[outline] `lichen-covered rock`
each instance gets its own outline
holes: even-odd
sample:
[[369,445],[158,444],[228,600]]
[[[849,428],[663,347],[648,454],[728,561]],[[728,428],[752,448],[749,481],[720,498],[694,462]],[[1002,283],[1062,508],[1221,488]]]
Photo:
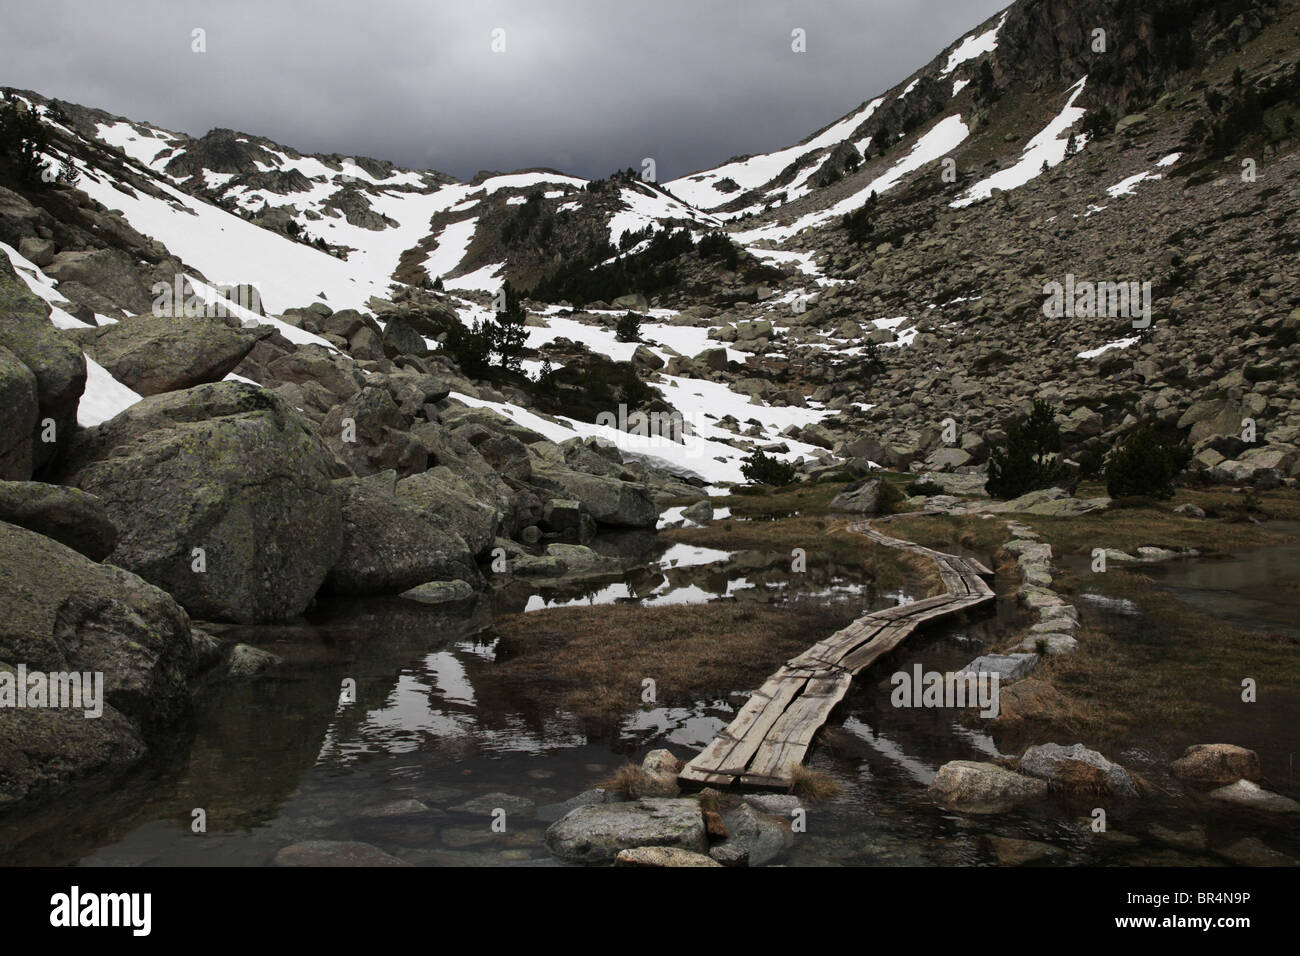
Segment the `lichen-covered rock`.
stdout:
[[[80,349],[51,324],[49,304],[31,292],[21,278],[16,275],[6,256],[0,255],[0,346],[25,366],[35,378],[38,416],[31,434],[33,469],[38,472],[50,465],[66,447],[75,433],[77,408],[86,383],[86,360]],[[54,441],[42,441],[43,424],[46,419],[52,420]]]
[[75,488],[38,482],[14,481],[0,481],[0,520],[31,530],[64,544],[95,561],[102,561],[113,551],[118,537],[118,530],[99,499]]
[[638,786],[640,796],[655,797],[676,797],[680,791],[678,783],[678,773],[682,762],[667,749],[657,749],[648,753],[643,760],[641,768],[642,772],[641,781]]
[[445,530],[421,509],[395,495],[396,473],[389,472],[366,479],[345,479],[337,482],[342,502],[343,543],[340,555],[325,580],[325,589],[333,593],[355,595],[395,594],[436,581],[458,581],[478,584],[482,581],[467,543],[459,535]]
[[219,317],[162,316],[146,314],[126,318],[117,323],[100,328],[86,345],[88,353],[117,379],[141,395],[146,396],[221,380],[238,366],[259,340],[270,335],[273,330],[269,325],[247,330],[235,322]]
[[537,461],[533,465],[532,485],[549,492],[555,497],[580,501],[587,511],[598,524],[611,527],[632,528],[654,528],[660,512],[648,488],[644,485],[612,477],[584,474],[554,463]]
[[86,718],[83,710],[0,708],[0,803],[11,802],[98,769],[123,765],[141,756],[151,732],[172,723],[188,712],[190,696],[187,681],[198,665],[188,617],[170,596],[126,570],[96,563],[60,543],[23,528],[0,521],[0,608],[0,665],[11,671],[24,664],[29,672],[102,673],[102,717]]
[[296,411],[276,395],[242,382],[224,382],[148,397],[111,420],[78,435],[67,461],[69,482],[101,499],[122,534],[111,560],[170,592],[194,617],[247,623],[280,620],[299,614],[308,606],[341,553],[343,534],[339,495],[331,480],[330,455]]
[[39,411],[36,377],[9,349],[0,346],[0,480],[27,480],[33,474],[34,444]]

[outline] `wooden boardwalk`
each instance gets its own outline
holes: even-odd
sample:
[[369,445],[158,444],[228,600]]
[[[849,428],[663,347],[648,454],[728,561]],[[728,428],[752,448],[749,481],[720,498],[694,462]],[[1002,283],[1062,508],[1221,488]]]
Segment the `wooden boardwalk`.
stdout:
[[742,786],[761,788],[789,788],[794,767],[802,764],[815,734],[847,692],[854,676],[894,649],[918,627],[927,622],[991,602],[996,595],[983,579],[993,573],[974,559],[961,558],[879,533],[864,520],[848,528],[883,545],[903,549],[933,559],[948,593],[868,614],[786,662],[749,700],[725,729],[679,773],[683,785]]

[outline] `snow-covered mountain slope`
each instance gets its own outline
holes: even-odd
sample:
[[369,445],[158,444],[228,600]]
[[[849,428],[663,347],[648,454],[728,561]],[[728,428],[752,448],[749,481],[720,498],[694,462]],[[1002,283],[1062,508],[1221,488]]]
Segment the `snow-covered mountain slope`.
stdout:
[[[1150,241],[1114,257],[1115,239],[1137,217],[1167,220],[1180,189],[1208,174],[1203,149],[1217,119],[1206,90],[1226,99],[1240,89],[1290,90],[1293,61],[1275,62],[1297,6],[1290,0],[1276,34],[1262,32],[1273,7],[1243,27],[1214,6],[1198,13],[1194,35],[1177,22],[1105,0],[1084,0],[1067,8],[1022,0],[969,31],[911,75],[796,146],[731,162],[660,185],[641,181],[632,169],[591,181],[547,170],[482,174],[470,183],[359,157],[302,154],[259,137],[218,129],[199,139],[23,92],[58,133],[45,158],[77,166],[82,207],[50,206],[68,234],[52,234],[62,250],[112,252],[116,266],[97,277],[82,261],[19,261],[16,241],[6,251],[36,293],[57,306],[56,321],[103,323],[133,310],[157,276],[183,275],[206,297],[219,285],[255,283],[269,316],[237,312],[239,319],[275,325],[285,340],[340,353],[358,348],[345,335],[306,330],[279,317],[313,303],[366,312],[381,332],[393,312],[411,309],[453,315],[465,326],[489,317],[488,298],[506,279],[530,293],[527,371],[570,361],[574,346],[628,364],[693,421],[695,473],[711,481],[737,480],[740,460],[755,445],[781,446],[780,457],[812,460],[851,450],[854,431],[884,430],[896,443],[852,456],[915,463],[905,451],[928,399],[916,396],[913,380],[936,385],[935,370],[960,359],[979,375],[992,362],[1028,365],[1026,373],[1000,375],[972,415],[990,427],[1059,357],[1106,367],[1147,345],[1116,324],[1076,323],[1040,336],[1042,348],[1025,348],[1018,330],[1044,283],[1059,273],[1128,267],[1158,281],[1185,281],[1184,249],[1165,255]],[[693,244],[660,262],[649,235],[679,229],[712,243],[708,256]],[[1105,16],[1115,34],[1110,54],[1091,54],[1090,25]],[[629,308],[641,313],[641,342],[622,341],[613,328]],[[556,414],[545,426],[587,435],[600,426]],[[494,388],[466,399],[535,413]],[[977,402],[967,377],[957,373],[951,407]],[[896,396],[879,394],[886,385],[910,396],[898,421],[887,420]],[[1275,111],[1276,138],[1262,147],[1286,152],[1285,117]],[[123,260],[137,273],[135,293],[116,282]],[[1208,52],[1190,69],[1186,44],[1193,36]],[[1251,70],[1240,84],[1224,65],[1236,59]],[[684,448],[668,448],[663,459],[687,467]],[[1180,249],[1191,225],[1167,230]]]

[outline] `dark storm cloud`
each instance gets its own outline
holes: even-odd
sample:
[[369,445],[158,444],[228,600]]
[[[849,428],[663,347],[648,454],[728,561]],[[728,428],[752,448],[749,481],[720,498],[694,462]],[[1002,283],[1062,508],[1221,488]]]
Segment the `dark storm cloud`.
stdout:
[[[319,0],[312,2],[222,0],[45,0],[41,3],[7,4],[0,36],[0,85],[18,86],[195,135],[223,126],[261,135],[308,152],[357,153],[468,177],[478,170],[547,166],[594,177],[655,157],[660,181],[722,162],[732,156],[789,146],[902,79],[1005,4],[1007,0],[811,0],[676,0],[646,4],[611,0]],[[807,53],[791,52],[791,30],[806,30]],[[193,29],[205,29],[207,53],[191,52]],[[506,51],[492,52],[492,30],[504,28]]]

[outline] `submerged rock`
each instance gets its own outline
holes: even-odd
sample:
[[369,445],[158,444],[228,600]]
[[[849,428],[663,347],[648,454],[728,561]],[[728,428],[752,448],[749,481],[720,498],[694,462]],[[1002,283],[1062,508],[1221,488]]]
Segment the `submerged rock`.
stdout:
[[638,847],[620,851],[614,859],[614,866],[667,867],[721,867],[720,863],[701,853],[683,849],[668,847]]
[[1046,858],[1060,856],[1063,852],[1060,848],[1037,841],[993,835],[983,836],[983,842],[996,856],[998,864],[1002,866],[1019,866]]
[[370,844],[352,841],[312,840],[298,843],[282,848],[274,856],[273,865],[280,867],[405,867],[409,864]]
[[793,844],[793,835],[788,821],[756,810],[747,802],[734,809],[720,814],[728,835],[724,841],[710,848],[709,855],[725,865],[739,865],[760,866],[765,865],[775,859]]

